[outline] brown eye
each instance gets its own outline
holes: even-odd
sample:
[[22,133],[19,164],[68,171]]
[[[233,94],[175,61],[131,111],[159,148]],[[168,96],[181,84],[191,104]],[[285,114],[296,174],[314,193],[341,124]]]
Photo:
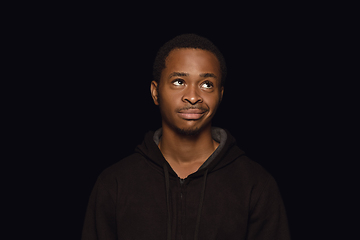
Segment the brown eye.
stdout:
[[207,89],[211,89],[213,87],[213,83],[209,81],[206,81],[202,83],[201,86],[203,88]]
[[180,79],[175,79],[173,82],[173,84],[177,86],[181,86],[184,85],[184,80]]

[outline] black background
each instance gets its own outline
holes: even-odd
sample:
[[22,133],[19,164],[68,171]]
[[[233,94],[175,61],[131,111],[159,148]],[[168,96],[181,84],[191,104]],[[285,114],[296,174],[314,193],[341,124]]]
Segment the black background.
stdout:
[[239,145],[251,159],[258,162],[271,173],[278,183],[287,210],[291,232],[293,239],[321,239],[326,236],[336,236],[341,231],[332,227],[334,221],[343,215],[342,210],[334,207],[337,198],[344,190],[337,183],[337,177],[343,174],[339,169],[336,174],[329,170],[338,167],[328,156],[335,154],[336,139],[333,120],[337,96],[332,94],[335,82],[328,80],[336,74],[331,63],[338,51],[332,47],[337,35],[334,30],[339,27],[334,14],[327,15],[325,6],[251,6],[218,8],[214,6],[209,9],[182,7],[155,12],[149,10],[149,6],[111,6],[86,5],[80,6],[53,7],[39,17],[34,15],[35,22],[24,23],[25,36],[30,40],[26,47],[33,77],[42,80],[29,83],[34,101],[24,103],[31,119],[26,126],[29,132],[25,141],[29,142],[32,159],[26,163],[35,171],[30,172],[35,182],[28,183],[30,198],[36,199],[33,209],[45,209],[43,228],[55,235],[48,238],[80,239],[88,197],[98,175],[106,168],[132,153],[147,131],[159,129],[161,119],[157,107],[153,104],[150,94],[153,61],[159,47],[172,38],[183,33],[195,33],[208,38],[216,44],[227,60],[228,73],[223,100],[212,125],[228,129],[237,140]]

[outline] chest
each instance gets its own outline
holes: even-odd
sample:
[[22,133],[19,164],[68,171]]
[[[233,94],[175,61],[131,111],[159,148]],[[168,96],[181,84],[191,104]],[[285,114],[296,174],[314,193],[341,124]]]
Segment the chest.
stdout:
[[172,168],[179,178],[184,179],[188,177],[189,175],[194,173],[201,167],[202,163],[201,161],[201,163],[185,164],[180,165],[178,164],[172,163],[170,164],[171,168]]
[[[213,240],[218,239],[217,236],[222,236],[221,239],[234,239],[233,236],[240,236],[245,235],[248,217],[248,199],[242,194],[238,194],[235,188],[230,187],[226,181],[220,181],[210,175],[207,179],[203,202],[201,203],[201,194],[203,183],[202,178],[181,181],[177,178],[171,178],[169,195],[167,197],[163,178],[159,178],[158,183],[150,187],[140,184],[134,188],[128,189],[119,196],[117,204],[117,220],[118,228],[128,229],[125,231],[118,231],[121,236],[119,239],[126,239],[131,236],[137,236],[137,239],[166,239],[166,234],[169,218],[173,235],[173,239],[193,239],[198,213],[199,205],[202,204],[202,210],[200,214],[199,237],[201,239]],[[154,236],[154,238],[149,238],[149,236]]]

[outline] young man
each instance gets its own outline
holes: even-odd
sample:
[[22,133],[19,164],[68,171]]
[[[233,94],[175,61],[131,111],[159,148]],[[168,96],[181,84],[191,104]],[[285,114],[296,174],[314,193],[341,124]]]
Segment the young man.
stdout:
[[162,118],[162,128],[146,135],[142,144],[137,147],[135,153],[105,170],[98,178],[90,198],[85,220],[82,239],[110,240],[114,239],[165,240],[226,240],[255,239],[290,240],[285,210],[275,181],[261,166],[247,158],[237,146],[235,140],[228,131],[211,126],[211,121],[221,101],[224,91],[224,81],[226,77],[226,66],[222,54],[208,39],[192,34],[178,36],[165,44],[158,52],[154,65],[154,80],[151,84],[151,93],[155,104],[159,106]]

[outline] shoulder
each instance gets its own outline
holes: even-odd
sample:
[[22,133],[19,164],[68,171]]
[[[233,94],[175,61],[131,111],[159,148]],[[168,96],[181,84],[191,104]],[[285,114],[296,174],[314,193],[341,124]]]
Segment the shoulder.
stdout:
[[103,170],[100,174],[97,180],[103,184],[110,184],[116,182],[117,182],[123,178],[127,178],[132,175],[136,174],[135,171],[138,170],[143,163],[144,158],[141,154],[135,153],[134,153],[125,158],[122,159],[114,164]]
[[271,177],[271,176],[267,170],[265,168],[255,161],[251,159],[246,156],[242,156],[236,160],[238,160],[238,163],[241,168],[242,169],[247,172],[253,176],[261,177],[262,178],[266,178]]
[[236,159],[232,167],[234,172],[235,171],[236,171],[238,178],[241,182],[245,182],[253,187],[267,188],[268,187],[272,186],[276,188],[277,184],[275,180],[271,174],[262,166],[258,163],[244,155]]

